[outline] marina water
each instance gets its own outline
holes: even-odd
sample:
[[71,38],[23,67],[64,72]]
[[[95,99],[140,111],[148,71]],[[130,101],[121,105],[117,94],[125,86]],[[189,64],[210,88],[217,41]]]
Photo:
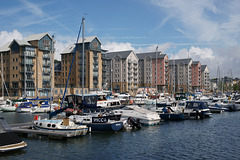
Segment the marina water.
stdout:
[[[10,159],[72,159],[105,159],[109,160],[114,159],[176,159],[215,159],[239,159],[240,155],[239,148],[240,150],[240,112],[227,112],[220,114],[213,114],[211,118],[200,120],[190,120],[171,122],[161,122],[161,124],[156,126],[144,127],[140,130],[128,131],[120,131],[116,133],[112,132],[101,132],[91,133],[79,138],[72,138],[65,140],[57,140],[49,139],[44,136],[38,137],[34,135],[22,138],[28,145],[26,149],[7,153],[0,153],[0,158],[5,160]],[[28,122],[33,120],[34,114],[24,113],[6,113],[0,112],[0,116],[3,116],[9,124],[16,123]],[[47,115],[43,113],[42,117],[47,117]]]

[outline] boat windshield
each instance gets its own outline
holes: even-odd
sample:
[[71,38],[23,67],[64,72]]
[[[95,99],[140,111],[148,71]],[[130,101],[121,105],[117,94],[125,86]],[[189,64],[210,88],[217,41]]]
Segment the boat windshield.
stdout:
[[186,104],[186,108],[191,109],[204,109],[208,108],[208,106],[206,102],[202,103],[196,102],[190,102]]

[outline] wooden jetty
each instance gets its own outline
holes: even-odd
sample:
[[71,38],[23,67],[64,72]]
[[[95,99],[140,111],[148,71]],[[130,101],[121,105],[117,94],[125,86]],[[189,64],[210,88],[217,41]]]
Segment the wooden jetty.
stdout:
[[10,126],[13,132],[18,133],[16,134],[26,135],[28,136],[29,134],[43,136],[48,136],[49,138],[58,139],[63,139],[72,137],[76,137],[75,133],[70,131],[66,132],[57,131],[51,130],[36,130],[33,126],[33,122],[27,122],[29,123],[24,123],[10,124]]

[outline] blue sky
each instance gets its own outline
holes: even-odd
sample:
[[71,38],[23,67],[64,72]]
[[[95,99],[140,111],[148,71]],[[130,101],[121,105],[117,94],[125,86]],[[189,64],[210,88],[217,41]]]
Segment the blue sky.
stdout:
[[68,45],[73,44],[76,40],[80,23],[83,16],[86,18],[85,23],[85,36],[97,36],[100,40],[102,44],[102,48],[110,51],[133,50],[135,53],[155,51],[156,46],[171,58],[187,58],[188,54],[195,61],[199,61],[203,64],[208,66],[210,70],[212,78],[217,76],[217,68],[220,67],[221,75],[230,75],[228,70],[232,69],[233,77],[240,77],[240,47],[239,43],[240,39],[240,4],[238,0],[203,0],[199,1],[187,0],[123,0],[119,1],[109,0],[90,0],[86,1],[74,0],[43,0],[39,1],[31,0],[14,0],[8,1],[4,0],[0,0],[0,46],[14,39],[22,39],[28,37],[29,35],[47,32],[51,35],[54,34],[56,39],[56,50],[55,59],[60,59],[60,54]]

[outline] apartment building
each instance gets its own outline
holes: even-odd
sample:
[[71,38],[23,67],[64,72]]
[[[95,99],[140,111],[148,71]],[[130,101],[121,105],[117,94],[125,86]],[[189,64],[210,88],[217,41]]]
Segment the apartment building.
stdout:
[[191,66],[191,81],[192,89],[193,91],[198,90],[200,90],[201,86],[201,63],[198,61],[193,61],[192,65]]
[[211,91],[210,90],[210,72],[207,66],[208,65],[201,65],[201,89],[202,89],[207,92]]
[[138,86],[138,58],[135,53],[131,50],[127,51],[111,52],[106,52],[107,62],[108,64],[106,77],[107,79],[108,88],[109,88],[113,91],[118,93],[123,92],[128,92],[131,94],[136,94],[136,93]]
[[145,53],[140,53],[136,54],[139,60],[138,63],[138,75],[139,87],[152,88],[157,88],[157,91],[160,92],[168,92],[169,78],[169,66],[168,68],[169,59],[167,55],[160,52],[149,52]]
[[[54,79],[50,79],[51,69],[54,77],[53,67],[50,63],[50,58],[54,58],[54,42],[52,37],[47,33],[42,33],[40,34],[32,35],[25,39],[21,40],[15,40],[15,39],[1,47],[0,50],[2,67],[0,69],[3,75],[3,80],[5,83],[7,89],[8,90],[4,89],[4,95],[7,96],[20,96],[46,96],[50,90],[51,86],[54,86]],[[2,82],[2,78],[0,81]]]
[[169,77],[170,81],[169,88],[169,93],[182,92],[186,92],[191,91],[191,72],[192,72],[191,68],[193,61],[193,60],[189,58],[187,59],[179,59],[169,60]]
[[[82,80],[84,80],[84,94],[91,90],[95,90],[102,89],[102,70],[103,72],[102,63],[102,54],[101,43],[97,37],[95,36],[91,36],[93,37],[85,37],[84,40],[84,62],[83,59],[83,53],[82,55],[83,46],[82,39],[79,39],[78,43],[75,45],[76,44],[71,45],[64,50],[61,54],[61,79],[60,83],[58,82],[58,86],[62,86],[62,87],[66,85],[70,71],[71,65],[73,59],[73,63],[68,83],[68,87],[71,88],[69,92],[75,94],[82,93]],[[76,54],[74,58],[74,60],[73,56],[76,49]],[[57,90],[55,90],[55,94],[57,94]],[[84,79],[83,79],[82,75],[84,74]]]

